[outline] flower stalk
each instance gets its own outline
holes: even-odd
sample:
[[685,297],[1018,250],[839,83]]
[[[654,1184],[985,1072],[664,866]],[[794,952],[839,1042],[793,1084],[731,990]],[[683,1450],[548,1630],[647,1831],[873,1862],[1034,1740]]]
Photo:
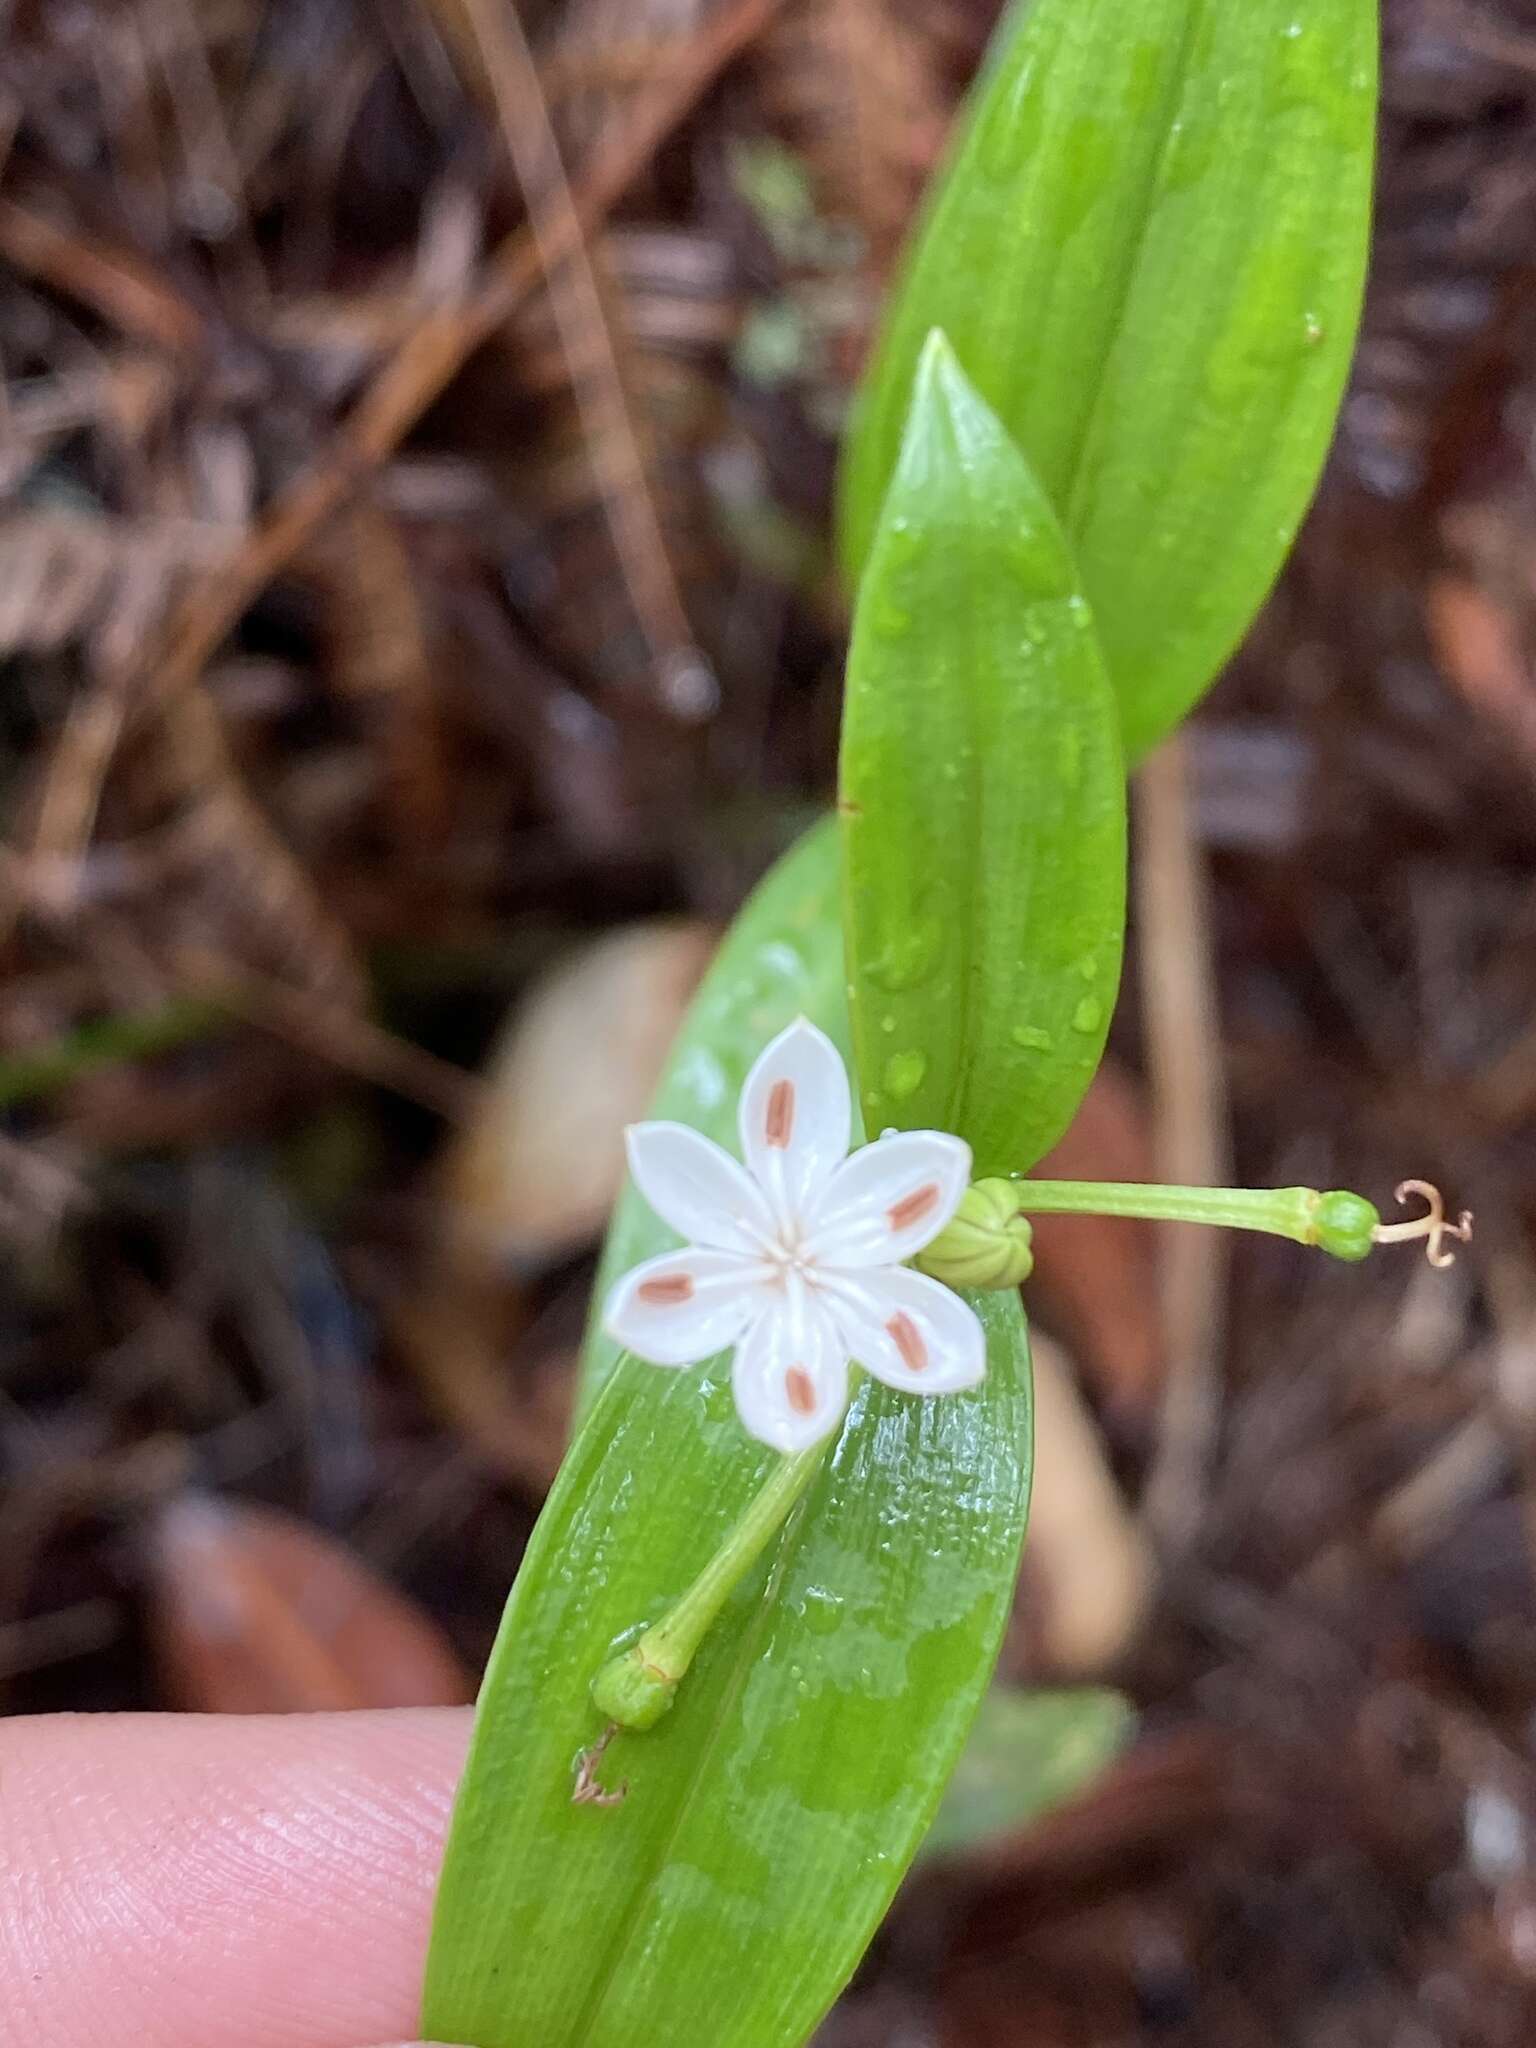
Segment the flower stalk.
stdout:
[[591,1686],[593,1702],[609,1721],[632,1730],[649,1730],[669,1711],[677,1690],[704,1638],[730,1596],[784,1522],[824,1460],[827,1443],[779,1459],[751,1504],[695,1580],[667,1613],[600,1669]]
[[1320,1191],[1304,1187],[1273,1189],[1221,1189],[1134,1183],[1057,1182],[1021,1179],[1011,1184],[1020,1214],[1082,1214],[1183,1222],[1251,1230],[1279,1236],[1350,1262],[1363,1260],[1376,1245],[1423,1239],[1431,1265],[1444,1266],[1455,1260],[1443,1243],[1447,1236],[1468,1242],[1473,1218],[1465,1210],[1454,1223],[1446,1218],[1442,1195],[1432,1184],[1417,1180],[1404,1181],[1395,1192],[1400,1204],[1416,1196],[1426,1203],[1425,1215],[1395,1224],[1384,1224],[1376,1207],[1364,1198],[1347,1190]]

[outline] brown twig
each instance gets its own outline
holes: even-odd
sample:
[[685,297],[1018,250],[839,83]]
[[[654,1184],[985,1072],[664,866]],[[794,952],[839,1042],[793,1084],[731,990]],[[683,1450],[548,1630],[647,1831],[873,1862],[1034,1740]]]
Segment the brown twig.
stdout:
[[681,715],[694,715],[714,696],[680,596],[648,473],[648,465],[585,231],[568,182],[541,83],[517,15],[496,0],[454,0],[476,48],[476,68],[495,107],[507,150],[523,191],[571,389],[581,418],[589,462],[610,535],[663,703]]
[[[1136,814],[1138,919],[1142,952],[1143,1015],[1152,1085],[1154,1150],[1160,1177],[1172,1183],[1221,1185],[1230,1178],[1226,1093],[1219,1045],[1208,875],[1194,824],[1187,743],[1174,738],[1149,760],[1139,775]],[[1229,1240],[1220,1232],[1172,1226],[1164,1232],[1161,1297],[1168,1371],[1159,1444],[1146,1495],[1147,1520],[1160,1538],[1175,1549],[1187,1541],[1198,1521],[1216,1428]]]
[[218,710],[209,693],[193,689],[165,705],[164,742],[149,765],[168,798],[187,806],[182,835],[183,848],[201,847],[203,865],[238,902],[254,908],[256,920],[272,951],[300,971],[295,978],[316,995],[354,1010],[361,1007],[365,981],[349,937],[308,874],[248,790],[233,761]]
[[[670,59],[666,53],[671,44],[659,45],[655,33],[614,40],[604,39],[596,45],[586,41],[555,45],[541,58],[540,81],[547,99],[554,104],[580,94],[630,91],[666,73]],[[672,44],[680,43],[682,38],[672,38]]]
[[0,258],[86,306],[126,334],[181,355],[195,351],[204,339],[204,322],[194,306],[162,281],[136,254],[105,245],[63,227],[12,199],[0,198]]
[[425,1106],[451,1123],[465,1122],[482,1103],[483,1092],[475,1077],[332,1001],[190,947],[178,955],[189,992],[332,1062],[345,1070]]

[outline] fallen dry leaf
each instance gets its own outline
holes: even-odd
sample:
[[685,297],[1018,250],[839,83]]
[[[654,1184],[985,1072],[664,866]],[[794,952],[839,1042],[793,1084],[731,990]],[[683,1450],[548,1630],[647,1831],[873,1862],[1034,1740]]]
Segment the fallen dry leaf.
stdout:
[[581,948],[540,981],[512,1019],[488,1062],[483,1110],[456,1140],[443,1165],[444,1230],[460,1258],[490,1257],[499,1264],[532,1269],[578,1250],[600,1232],[623,1179],[623,1126],[645,1112],[686,1005],[713,950],[717,934],[703,923],[667,921],[632,926]]
[[172,1502],[154,1521],[147,1548],[151,1633],[168,1698],[178,1708],[202,1712],[255,1713],[468,1703],[475,1692],[472,1678],[434,1622],[334,1537],[277,1510],[189,1493]]
[[1477,583],[1460,575],[1444,574],[1431,583],[1426,603],[1426,622],[1440,667],[1472,708],[1495,725],[1517,747],[1528,764],[1536,765],[1536,686],[1517,617]]

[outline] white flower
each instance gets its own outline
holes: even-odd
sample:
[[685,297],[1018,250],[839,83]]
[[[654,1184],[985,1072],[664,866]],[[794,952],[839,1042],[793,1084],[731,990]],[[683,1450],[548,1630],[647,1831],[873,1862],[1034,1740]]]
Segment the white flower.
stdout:
[[980,1383],[985,1371],[985,1337],[974,1311],[949,1288],[902,1265],[945,1227],[968,1186],[972,1155],[963,1140],[929,1130],[892,1134],[847,1156],[851,1129],[850,1091],[842,1059],[826,1035],[802,1018],[785,1030],[760,1054],[743,1087],[738,1116],[745,1167],[701,1133],[675,1122],[632,1125],[627,1134],[630,1172],[651,1208],[690,1244],[640,1264],[616,1284],[606,1305],[605,1329],[624,1348],[655,1365],[686,1367],[735,1346],[733,1389],[741,1419],[753,1436],[785,1453],[803,1449],[826,1437],[846,1412],[850,1360],[892,1387],[918,1394],[948,1393]]

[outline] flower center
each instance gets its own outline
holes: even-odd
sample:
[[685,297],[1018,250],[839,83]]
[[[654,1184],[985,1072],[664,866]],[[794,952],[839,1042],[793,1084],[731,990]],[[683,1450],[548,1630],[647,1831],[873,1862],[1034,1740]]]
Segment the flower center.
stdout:
[[776,1239],[766,1247],[766,1257],[776,1279],[785,1281],[792,1274],[796,1274],[808,1283],[813,1283],[817,1277],[816,1263],[805,1246],[798,1221],[792,1221],[785,1225]]

